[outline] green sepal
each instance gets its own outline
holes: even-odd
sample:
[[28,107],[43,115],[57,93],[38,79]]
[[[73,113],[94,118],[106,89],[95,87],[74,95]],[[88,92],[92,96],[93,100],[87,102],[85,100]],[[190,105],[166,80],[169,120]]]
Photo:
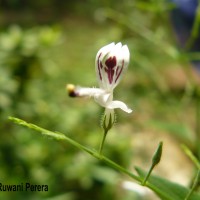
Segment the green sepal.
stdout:
[[106,121],[106,117],[107,117],[105,114],[103,121],[103,126],[102,126],[104,130],[105,134],[106,133],[111,129],[113,125],[113,124],[114,119],[113,121],[112,116],[110,113],[109,118],[109,122],[107,126]]

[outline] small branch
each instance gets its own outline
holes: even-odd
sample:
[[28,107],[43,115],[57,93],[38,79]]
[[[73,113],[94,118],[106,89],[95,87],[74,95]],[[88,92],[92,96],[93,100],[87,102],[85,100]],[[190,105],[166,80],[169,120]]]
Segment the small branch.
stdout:
[[189,200],[190,197],[195,190],[198,186],[200,181],[200,169],[199,169],[196,176],[193,184],[191,189],[187,195],[184,200]]
[[104,131],[104,132],[101,144],[100,145],[99,154],[102,155],[102,152],[105,140],[107,135],[107,131]]
[[200,21],[200,2],[199,0],[198,5],[196,10],[196,14],[193,25],[191,32],[191,35],[187,42],[185,46],[187,48],[185,49],[190,49],[194,43],[196,39],[197,39],[199,35]]
[[196,100],[196,147],[198,158],[199,160],[200,158],[200,88],[198,85],[196,90],[197,96],[195,100]]
[[43,134],[44,135],[50,136],[58,140],[65,140],[71,144],[79,149],[84,151],[96,158],[104,162],[113,168],[125,174],[126,174],[135,180],[139,182],[141,182],[141,178],[140,177],[135,175],[129,171],[111,160],[104,156],[99,154],[98,152],[90,149],[80,144],[72,139],[61,133],[57,132],[53,132],[35,125],[30,123],[28,123],[25,121],[17,118],[11,117],[9,117],[9,121],[10,120],[17,124],[37,131]]
[[183,149],[185,153],[191,160],[196,166],[198,169],[199,171],[200,169],[200,163],[198,159],[196,158],[192,152],[187,146],[183,145],[182,144],[182,149]]

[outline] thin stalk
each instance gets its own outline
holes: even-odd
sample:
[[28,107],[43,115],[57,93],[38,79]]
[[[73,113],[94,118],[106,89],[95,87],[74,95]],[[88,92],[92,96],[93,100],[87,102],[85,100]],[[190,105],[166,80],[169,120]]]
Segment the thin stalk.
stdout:
[[149,170],[148,173],[145,178],[143,182],[142,183],[143,186],[147,185],[146,184],[146,182],[151,174],[152,170],[154,169],[155,165],[152,165]]
[[182,148],[187,156],[188,156],[196,167],[200,170],[200,163],[198,159],[199,158],[196,158],[192,151],[186,146],[184,145],[182,145]]
[[104,130],[104,132],[101,144],[100,145],[99,154],[102,155],[102,152],[105,141],[108,131]]
[[99,155],[99,153],[84,146],[72,139],[61,133],[57,132],[53,132],[30,123],[28,123],[25,121],[17,118],[11,117],[9,117],[9,121],[10,120],[17,124],[37,131],[43,134],[44,135],[52,137],[58,140],[64,140],[68,142],[72,145],[79,149],[84,151],[96,158],[104,162],[113,168],[125,174],[126,174],[135,180],[139,182],[141,182],[141,178],[128,170],[119,165],[106,157],[102,156],[104,155]]
[[200,170],[198,170],[198,171],[193,184],[191,189],[187,195],[184,200],[189,200],[190,197],[194,191],[198,186],[200,179]]
[[[196,104],[196,144],[197,152],[198,160],[200,160],[200,96],[199,98],[200,94],[197,93],[200,93],[200,91],[197,91]],[[199,88],[196,89],[199,89],[200,90]]]
[[188,40],[185,47],[187,48],[185,49],[190,49],[199,35],[200,21],[200,2],[199,0],[198,5],[196,11],[196,15],[193,25],[190,38]]

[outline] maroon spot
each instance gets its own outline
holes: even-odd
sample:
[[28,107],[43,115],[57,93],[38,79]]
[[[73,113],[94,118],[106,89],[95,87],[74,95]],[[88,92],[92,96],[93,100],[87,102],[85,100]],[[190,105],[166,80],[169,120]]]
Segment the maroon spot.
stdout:
[[107,72],[109,82],[111,85],[113,81],[114,71],[115,73],[114,67],[115,67],[117,62],[116,57],[117,56],[112,56],[114,57],[110,57],[106,60],[105,65],[108,67],[106,68],[105,69],[106,74]]
[[114,56],[109,58],[108,58],[105,63],[105,65],[109,68],[107,69],[112,69],[116,66],[117,60],[116,61],[116,56]]
[[122,62],[122,66],[119,72],[119,65],[117,68],[116,72],[116,76],[115,83],[116,83],[118,79],[122,72],[124,65],[124,59]]
[[[98,68],[98,69],[100,80],[102,80],[101,70],[103,67],[101,62],[99,60],[102,53],[100,53],[97,60]],[[100,69],[100,68],[101,68],[101,69]]]
[[79,95],[74,91],[70,91],[69,94],[70,97],[77,97]]

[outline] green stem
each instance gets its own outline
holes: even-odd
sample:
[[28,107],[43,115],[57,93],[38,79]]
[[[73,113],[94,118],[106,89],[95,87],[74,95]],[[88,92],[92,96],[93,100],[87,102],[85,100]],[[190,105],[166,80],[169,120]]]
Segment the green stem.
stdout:
[[190,49],[194,43],[197,38],[199,34],[200,20],[200,2],[199,0],[198,5],[196,11],[196,15],[193,25],[190,38],[189,39],[187,42],[185,47],[187,48],[185,49]]
[[198,160],[200,160],[200,97],[198,96],[200,96],[199,92],[200,94],[200,89],[198,88],[197,87],[197,91],[196,106],[196,144],[197,152]]
[[99,154],[102,155],[102,152],[105,141],[108,131],[104,131],[104,132],[101,144],[100,145]]
[[199,158],[196,158],[192,151],[185,145],[182,145],[182,148],[187,156],[189,157],[196,167],[200,170],[200,163],[198,159]]
[[184,200],[189,200],[190,197],[198,185],[200,180],[200,170],[198,170],[198,171],[193,184],[191,189],[187,195]]
[[154,169],[155,165],[152,165],[149,170],[148,173],[145,178],[143,182],[142,183],[143,186],[145,186],[148,179],[151,174],[152,170]]
[[[49,136],[55,139],[60,140],[64,140],[71,144],[79,149],[84,151],[96,158],[102,161],[114,169],[118,171],[127,175],[140,183],[141,183],[143,178],[134,174],[130,171],[126,169],[104,156],[99,154],[100,153],[96,151],[88,148],[71,139],[65,135],[61,133],[50,131],[46,129],[40,127],[36,125],[32,124],[20,119],[12,117],[9,117],[9,121],[10,120],[19,125],[21,125],[37,131],[46,136]],[[168,200],[172,200],[172,198],[171,198],[160,189],[155,186],[154,184],[150,183],[146,183],[145,187],[146,186],[150,188],[158,194],[159,194],[164,197]]]
[[106,157],[102,156],[100,159],[108,165],[112,167],[112,168],[117,170],[127,175],[137,181],[140,182],[142,181],[141,177],[137,176],[128,170],[122,167],[116,163]]
[[19,125],[21,125],[37,131],[43,134],[43,135],[50,136],[58,140],[65,140],[71,144],[79,149],[84,151],[88,153],[94,157],[104,162],[113,168],[121,172],[126,174],[131,177],[135,180],[139,182],[141,182],[141,178],[140,177],[135,175],[126,169],[122,167],[116,163],[100,154],[97,152],[86,147],[71,139],[65,135],[61,133],[57,132],[53,132],[35,125],[30,123],[28,123],[25,121],[17,118],[11,117],[8,119]]

